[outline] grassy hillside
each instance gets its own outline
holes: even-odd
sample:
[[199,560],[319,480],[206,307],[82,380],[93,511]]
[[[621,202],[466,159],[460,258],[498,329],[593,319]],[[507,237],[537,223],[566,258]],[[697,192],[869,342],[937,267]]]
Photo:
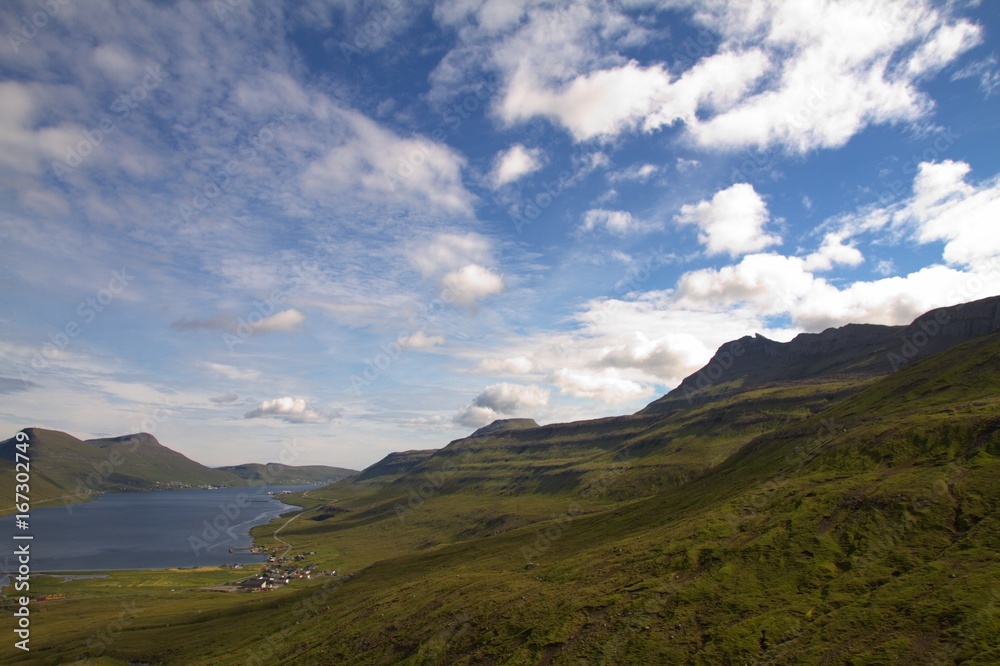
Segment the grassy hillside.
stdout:
[[[992,335],[914,364],[882,379],[793,382],[768,385],[659,419],[641,416],[521,430],[458,440],[439,452],[415,454],[382,466],[383,473],[337,483],[300,500],[307,510],[280,532],[298,550],[317,552],[310,561],[354,575],[304,582],[268,595],[233,596],[197,589],[225,572],[203,572],[189,583],[171,577],[169,589],[135,582],[155,574],[114,574],[108,580],[73,583],[44,582],[41,589],[68,591],[73,598],[38,608],[37,626],[59,627],[58,638],[40,636],[31,663],[57,663],[87,653],[119,663],[236,664],[259,663],[350,664],[1000,664],[1000,417],[1000,335]],[[87,642],[116,619],[128,599],[142,608],[127,628],[99,650]],[[2,644],[0,658],[14,664],[27,660]]]
[[269,484],[273,485],[328,484],[358,473],[357,470],[320,465],[306,466],[292,466],[274,462],[265,464],[250,463],[233,466],[224,466],[215,469],[236,475],[253,485]]
[[[27,427],[24,431],[29,437],[29,453],[31,461],[31,486],[33,507],[45,501],[84,501],[89,494],[97,492],[162,489],[176,487],[188,487],[245,485],[244,481],[235,475],[206,467],[162,445],[152,436],[144,433],[113,438],[81,440],[62,432]],[[13,477],[16,439],[12,438],[0,443],[0,470],[8,479]],[[0,513],[6,512],[13,501],[13,484],[0,484]]]

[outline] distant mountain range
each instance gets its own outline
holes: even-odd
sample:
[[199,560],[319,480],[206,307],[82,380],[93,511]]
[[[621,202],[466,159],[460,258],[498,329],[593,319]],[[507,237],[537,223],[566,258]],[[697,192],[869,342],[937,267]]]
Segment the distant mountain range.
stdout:
[[[268,484],[279,485],[331,483],[357,472],[339,467],[316,466],[296,467],[277,463],[251,464],[217,468],[204,466],[161,444],[151,434],[141,433],[108,438],[82,440],[63,432],[38,428],[26,428],[22,431],[28,436],[31,465],[31,496],[33,504],[61,498],[67,501],[81,501],[93,493],[183,488],[238,486]],[[16,436],[0,443],[0,473],[13,479],[16,454]],[[3,483],[0,487],[0,514],[13,500],[13,486]]]

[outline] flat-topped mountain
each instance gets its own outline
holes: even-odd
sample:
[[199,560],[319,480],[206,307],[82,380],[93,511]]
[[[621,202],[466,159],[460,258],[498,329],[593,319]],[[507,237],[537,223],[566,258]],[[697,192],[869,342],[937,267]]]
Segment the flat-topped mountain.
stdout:
[[234,474],[252,484],[296,485],[301,484],[326,484],[334,482],[357,473],[357,470],[320,465],[293,466],[280,463],[271,462],[266,464],[250,463],[232,466],[223,466],[216,469]]

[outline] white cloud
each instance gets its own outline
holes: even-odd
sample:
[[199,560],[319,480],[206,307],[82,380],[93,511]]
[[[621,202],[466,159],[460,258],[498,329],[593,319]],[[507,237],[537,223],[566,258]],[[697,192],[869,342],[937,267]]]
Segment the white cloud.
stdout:
[[750,184],[738,183],[728,188],[717,192],[709,202],[705,200],[693,205],[683,205],[676,219],[683,224],[693,224],[699,227],[699,240],[711,255],[726,253],[733,257],[757,251],[782,242],[780,237],[765,232],[764,228],[769,219],[766,203]]
[[995,90],[1000,87],[1000,72],[997,68],[998,62],[996,55],[992,54],[986,58],[970,63],[952,75],[951,80],[954,81],[969,78],[978,78],[980,91],[988,98],[992,95]]
[[606,404],[618,404],[650,396],[654,393],[651,386],[644,386],[634,380],[623,378],[617,370],[611,368],[595,371],[568,369],[556,370],[549,379],[563,393],[576,397],[598,400]]
[[494,187],[500,187],[515,181],[540,169],[544,164],[544,154],[542,150],[537,148],[529,149],[518,143],[499,154],[494,161],[494,167],[490,178]]
[[439,233],[433,237],[412,245],[407,254],[409,262],[426,278],[455,270],[470,263],[489,264],[492,260],[492,244],[489,239],[475,232],[460,233]]
[[257,370],[246,368],[240,368],[230,365],[211,362],[200,362],[199,365],[214,373],[225,377],[232,380],[245,381],[254,381],[260,378],[260,374]]
[[443,277],[442,299],[460,306],[470,308],[476,306],[481,299],[504,292],[505,285],[501,276],[482,266],[475,264],[469,264],[455,271],[450,272]]
[[644,163],[640,164],[636,164],[620,170],[608,173],[607,176],[611,182],[631,181],[644,183],[648,181],[662,170],[660,166],[650,163]]
[[[674,299],[679,306],[708,309],[746,306],[760,316],[789,314],[797,327],[812,331],[853,322],[901,324],[930,309],[1000,293],[1000,229],[995,221],[1000,218],[1000,176],[976,185],[968,183],[969,167],[966,163],[948,161],[920,164],[915,178],[912,197],[892,205],[864,210],[863,217],[838,220],[841,229],[827,234],[819,250],[803,259],[772,254],[748,255],[735,265],[689,272],[679,279]],[[853,235],[874,233],[887,228],[892,235],[910,228],[917,243],[943,242],[943,259],[952,266],[931,265],[908,274],[869,281],[859,281],[840,288],[813,273],[839,265],[855,266],[864,261],[860,251],[845,241]],[[885,275],[894,271],[892,261],[879,261],[876,269]]]
[[533,363],[527,356],[516,356],[502,359],[494,358],[489,358],[482,360],[478,366],[478,370],[482,372],[491,373],[522,375],[531,373],[534,367]]
[[822,244],[818,250],[806,257],[805,268],[810,271],[830,271],[835,265],[856,266],[864,262],[864,256],[855,246],[844,243],[842,238],[837,233],[830,233],[825,236]]
[[907,64],[908,72],[919,75],[936,72],[951,62],[961,54],[979,44],[982,40],[982,31],[979,26],[963,21],[953,24],[942,26],[916,50]]
[[288,309],[274,314],[261,320],[260,323],[255,326],[255,330],[266,331],[266,332],[279,331],[291,332],[296,330],[305,320],[305,316],[299,311],[295,309]]
[[691,358],[700,355],[704,350],[703,345],[688,334],[670,334],[652,341],[644,332],[636,331],[631,339],[605,349],[595,365],[599,367],[606,367],[622,369],[635,368],[655,377],[673,377],[678,369],[685,367]]
[[676,168],[678,172],[686,174],[700,167],[701,167],[701,161],[694,159],[686,159],[679,156],[676,161]]
[[569,84],[553,90],[547,87],[534,73],[522,70],[513,75],[499,108],[500,117],[509,124],[540,116],[552,118],[567,128],[578,142],[596,138],[610,138],[626,130],[635,128],[657,105],[670,80],[670,75],[659,66],[643,67],[634,61],[620,67],[580,75]]
[[335,201],[347,193],[364,197],[374,203],[392,202],[413,206],[424,206],[457,213],[471,213],[473,197],[462,185],[461,170],[466,160],[449,147],[420,136],[403,138],[356,112],[332,107],[325,112],[331,117],[330,122],[343,124],[345,130],[337,145],[329,148],[323,157],[314,161],[302,174],[303,192],[327,201]]
[[657,229],[659,225],[642,221],[636,218],[628,211],[597,209],[592,209],[585,212],[579,230],[583,232],[591,232],[602,228],[613,235],[622,236],[646,232]]
[[404,349],[420,349],[443,345],[446,339],[442,336],[428,336],[424,331],[418,331],[408,336],[400,336],[397,340],[397,344]]
[[546,406],[549,402],[550,392],[538,386],[514,384],[504,382],[488,386],[468,405],[461,410],[454,418],[454,422],[469,427],[480,427],[492,422],[502,415],[516,416],[524,414],[525,410],[531,410]]
[[468,405],[460,410],[453,418],[454,423],[471,428],[479,428],[489,424],[501,417],[500,414],[489,408],[480,407],[475,405]]
[[472,403],[480,407],[489,408],[504,414],[514,414],[525,409],[542,407],[548,404],[550,394],[548,390],[532,385],[524,385],[503,382],[486,387]]
[[282,420],[289,423],[298,424],[321,424],[330,422],[333,416],[322,412],[312,407],[302,398],[282,397],[264,401],[259,406],[245,414],[244,418],[248,419],[261,418],[273,418]]
[[965,182],[970,169],[969,164],[947,160],[939,163],[921,163],[915,179],[913,199],[897,213],[897,217],[911,217],[918,226],[918,240],[923,243],[938,241],[945,243],[943,257],[950,264],[976,266],[1000,255],[1000,177],[995,177],[977,187]]
[[718,36],[717,52],[700,52],[684,71],[677,72],[677,63],[628,61],[622,54],[659,36],[633,15],[611,5],[592,3],[555,4],[524,2],[495,11],[503,2],[455,3],[434,13],[439,22],[459,30],[459,45],[446,56],[433,76],[432,98],[441,99],[462,91],[460,84],[475,68],[498,71],[504,84],[493,110],[507,126],[541,116],[565,128],[576,141],[609,140],[625,132],[655,130],[681,122],[689,138],[700,146],[725,150],[777,146],[796,153],[841,146],[868,125],[920,121],[934,105],[918,87],[925,77],[951,63],[982,40],[981,29],[967,20],[953,18],[951,6],[924,0],[873,3],[862,0],[761,0],[757,2],[674,0],[659,3],[637,3],[648,9],[685,12],[701,27]]
[[233,403],[239,400],[240,396],[231,392],[226,393],[218,396],[211,397],[210,401],[217,404],[228,404]]
[[472,232],[463,234],[441,233],[431,238],[412,245],[407,254],[410,263],[426,278],[436,280],[441,289],[441,298],[446,302],[473,309],[483,298],[502,293],[505,287],[503,278],[490,267],[492,263],[492,244],[485,236]]

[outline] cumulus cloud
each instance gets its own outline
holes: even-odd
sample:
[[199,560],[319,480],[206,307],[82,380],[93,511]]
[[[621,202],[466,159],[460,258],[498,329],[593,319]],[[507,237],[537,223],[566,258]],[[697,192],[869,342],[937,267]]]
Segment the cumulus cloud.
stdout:
[[918,240],[923,243],[939,241],[945,243],[943,257],[948,263],[956,265],[976,266],[1000,255],[1000,183],[998,176],[976,187],[965,182],[970,170],[968,163],[948,161],[938,163],[921,163],[915,179],[913,198],[900,210],[893,212],[896,219],[910,219],[916,223]]
[[455,424],[471,428],[478,428],[487,425],[500,418],[500,414],[490,408],[486,408],[475,405],[468,405],[460,410],[452,419]]
[[551,392],[538,386],[514,384],[503,382],[486,387],[469,405],[460,410],[453,420],[456,424],[471,427],[480,427],[488,424],[503,415],[516,416],[527,410],[547,406]]
[[264,401],[260,405],[244,415],[245,419],[264,418],[273,418],[295,424],[321,424],[330,422],[336,415],[323,412],[312,407],[303,398],[282,397]]
[[504,282],[501,276],[482,266],[474,264],[470,264],[449,273],[444,276],[442,281],[443,285],[442,298],[463,307],[471,308],[477,305],[479,301],[489,296],[504,292]]
[[442,336],[430,336],[422,331],[418,331],[408,336],[400,336],[397,340],[397,344],[404,349],[420,349],[443,345],[446,339]]
[[434,74],[432,97],[445,98],[475,68],[498,71],[504,84],[493,109],[502,122],[509,125],[541,116],[566,129],[576,141],[609,140],[625,132],[650,132],[682,122],[688,138],[702,147],[727,150],[777,146],[795,153],[840,146],[869,125],[921,121],[934,105],[919,88],[924,80],[982,41],[981,27],[953,16],[951,6],[924,0],[873,3],[860,0],[765,0],[751,3],[690,0],[659,3],[663,11],[681,11],[716,38],[698,47],[705,51],[689,63],[642,62],[627,59],[622,53],[658,38],[638,18],[615,6],[596,3],[450,3],[434,12],[440,23],[461,29],[459,43],[443,60]]
[[856,266],[864,262],[864,256],[857,248],[852,245],[844,243],[840,235],[833,233],[827,233],[819,249],[806,257],[805,269],[815,272],[828,271],[837,265],[848,266]]
[[645,386],[634,380],[623,378],[617,370],[610,368],[594,371],[563,368],[554,372],[550,378],[551,383],[558,387],[562,393],[576,397],[594,399],[609,404],[618,404],[653,395],[653,387]]
[[471,213],[473,197],[462,185],[461,172],[466,160],[449,147],[420,136],[403,138],[357,112],[332,107],[326,110],[332,121],[341,123],[345,131],[339,142],[305,170],[301,179],[302,189],[306,193],[324,200],[334,200],[344,193],[367,196],[373,203],[394,202],[406,205],[424,206],[457,213]]
[[699,239],[710,255],[726,253],[733,257],[763,249],[781,242],[781,238],[766,232],[764,228],[770,217],[765,202],[750,184],[738,183],[726,189],[717,192],[710,201],[705,200],[693,205],[683,205],[676,219],[679,223],[696,225],[699,229]]
[[492,241],[479,234],[470,232],[464,234],[442,233],[412,244],[407,254],[409,261],[424,278],[434,280],[441,289],[441,299],[461,307],[475,308],[481,299],[504,292],[504,279],[490,267],[493,263]]
[[542,150],[537,148],[530,149],[518,143],[499,154],[494,161],[494,166],[490,178],[494,187],[500,187],[515,181],[540,169],[544,164],[544,154]]

